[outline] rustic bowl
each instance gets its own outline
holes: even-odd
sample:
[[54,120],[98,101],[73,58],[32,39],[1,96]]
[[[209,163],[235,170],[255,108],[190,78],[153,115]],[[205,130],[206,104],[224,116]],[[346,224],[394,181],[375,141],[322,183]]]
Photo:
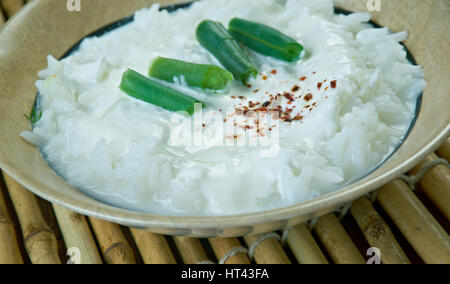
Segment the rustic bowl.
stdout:
[[[133,212],[113,207],[100,202],[71,187],[50,168],[37,149],[19,138],[20,132],[30,127],[23,114],[29,112],[33,104],[37,91],[34,85],[38,70],[46,68],[46,55],[62,56],[68,49],[85,36],[101,27],[132,14],[137,9],[150,6],[155,0],[108,0],[82,1],[81,12],[68,12],[65,0],[42,0],[31,2],[6,25],[0,35],[0,167],[29,190],[43,198],[83,214],[134,227],[165,234],[204,237],[219,236],[226,237],[267,232],[289,227],[323,215],[383,185],[410,169],[436,148],[449,135],[450,75],[450,55],[448,51],[450,44],[450,7],[448,1],[392,0],[381,0],[382,11],[372,13],[374,21],[395,31],[409,30],[410,35],[406,44],[418,63],[424,67],[428,85],[424,93],[422,105],[417,121],[408,138],[393,156],[382,166],[365,178],[338,191],[307,202],[276,210],[251,214],[225,217],[175,217]],[[366,1],[358,0],[341,1],[338,6],[353,11],[367,11]],[[181,2],[175,0],[160,0],[162,6]]]

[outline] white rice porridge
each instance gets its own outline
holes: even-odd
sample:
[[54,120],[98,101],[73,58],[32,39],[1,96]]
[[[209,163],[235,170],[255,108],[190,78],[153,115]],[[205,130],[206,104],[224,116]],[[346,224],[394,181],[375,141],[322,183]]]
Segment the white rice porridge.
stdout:
[[[159,214],[196,216],[229,215],[274,209],[309,200],[334,191],[366,174],[385,159],[403,139],[415,115],[416,103],[425,86],[423,70],[407,61],[406,52],[400,42],[407,38],[407,32],[393,34],[386,28],[375,29],[369,23],[369,13],[357,13],[346,16],[334,14],[332,0],[246,0],[204,0],[175,12],[159,11],[158,5],[137,12],[133,22],[103,36],[84,40],[79,50],[60,62],[48,56],[48,68],[39,73],[40,79],[36,84],[40,93],[38,100],[43,116],[35,125],[32,132],[24,131],[22,137],[37,146],[53,169],[73,186],[102,201],[122,208]],[[233,113],[238,116],[240,111],[260,107],[279,107],[285,116],[271,131],[267,125],[265,130],[277,134],[279,147],[273,156],[261,155],[263,146],[176,146],[169,143],[175,126],[172,113],[128,96],[118,88],[123,72],[130,68],[146,75],[153,59],[162,56],[191,62],[220,65],[215,58],[198,44],[194,30],[202,20],[209,19],[222,22],[226,26],[234,16],[267,24],[299,41],[307,52],[304,59],[296,63],[288,63],[264,56],[248,49],[244,49],[261,73],[246,86],[235,81],[228,94],[209,94],[196,90],[190,90],[181,84],[174,86],[208,105],[202,112]],[[204,132],[218,126],[207,123],[200,127]],[[236,141],[240,137],[226,137]]]

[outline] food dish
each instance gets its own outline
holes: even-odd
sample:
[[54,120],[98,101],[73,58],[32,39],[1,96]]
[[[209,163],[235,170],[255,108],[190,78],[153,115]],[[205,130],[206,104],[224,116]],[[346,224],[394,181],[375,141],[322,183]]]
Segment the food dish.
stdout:
[[[59,59],[81,39],[101,28],[103,32],[113,29],[117,24],[109,25],[132,14],[137,10],[151,5],[154,1],[128,1],[126,6],[122,0],[93,1],[83,2],[82,13],[68,12],[60,0],[32,1],[0,32],[0,42],[2,49],[0,56],[0,88],[2,92],[0,99],[0,167],[29,190],[48,201],[59,204],[75,212],[121,224],[164,234],[203,237],[219,236],[226,237],[267,232],[290,227],[330,212],[378,188],[407,171],[422,160],[447,138],[450,132],[448,81],[450,58],[444,47],[450,45],[450,39],[444,22],[448,17],[448,12],[439,1],[428,2],[424,1],[411,5],[409,0],[383,1],[383,11],[371,13],[374,21],[382,26],[390,27],[394,31],[408,31],[409,37],[405,43],[419,64],[424,67],[427,86],[424,92],[422,105],[414,127],[400,148],[381,166],[362,179],[335,192],[322,196],[310,201],[279,209],[251,214],[229,216],[207,217],[166,216],[126,210],[105,204],[72,187],[53,171],[35,148],[22,140],[19,134],[30,125],[23,117],[23,113],[29,113],[36,96],[35,82],[38,78],[36,74],[47,66],[46,55],[52,54]],[[337,2],[337,6],[353,11],[368,12],[365,1],[346,0]],[[168,6],[182,1],[160,0],[161,6]]]
[[[33,132],[23,132],[23,137],[39,147],[52,167],[73,186],[98,199],[121,208],[161,214],[197,216],[241,214],[279,208],[309,200],[336,190],[359,179],[389,156],[403,140],[415,117],[417,101],[425,86],[422,69],[407,62],[405,49],[398,42],[406,39],[408,33],[391,34],[387,28],[375,29],[368,24],[369,14],[334,15],[333,1],[289,1],[284,4],[271,0],[246,2],[230,0],[211,5],[210,1],[202,1],[170,14],[160,10],[158,5],[138,12],[133,22],[100,37],[85,40],[78,51],[58,62],[50,55],[48,68],[40,72],[38,107],[43,116],[34,126]],[[233,73],[235,80],[227,94],[216,94],[191,87],[184,76],[176,76],[170,84],[161,85],[147,103],[134,100],[145,96],[146,91],[139,91],[147,78],[129,69],[123,77],[120,91],[117,87],[125,70],[131,68],[144,75],[160,56],[204,64],[221,65]],[[293,46],[291,53],[271,55],[252,38],[265,32],[274,40],[265,46]],[[181,121],[169,111],[185,110],[194,117]],[[240,51],[237,42],[230,42],[225,27],[229,25],[230,35],[250,47]],[[263,22],[290,35],[276,38],[278,32],[248,20]],[[159,65],[159,69],[181,65],[179,61]],[[203,102],[203,109],[194,113],[194,102]],[[158,99],[164,93],[164,98],[175,97],[169,102]],[[159,74],[151,67],[150,75]],[[152,87],[161,82],[151,80]],[[266,112],[276,112],[276,117]],[[237,54],[238,60],[229,54]],[[141,87],[133,88],[133,82]],[[236,61],[244,62],[238,67]]]

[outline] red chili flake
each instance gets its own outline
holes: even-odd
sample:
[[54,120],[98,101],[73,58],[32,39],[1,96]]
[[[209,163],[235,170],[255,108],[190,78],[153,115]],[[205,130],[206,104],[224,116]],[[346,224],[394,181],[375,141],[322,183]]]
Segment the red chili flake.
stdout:
[[273,70],[269,73],[276,75],[277,74],[277,70],[275,69]]
[[268,78],[269,77],[265,75],[261,78],[263,78],[263,80],[267,80]]
[[298,115],[294,117],[294,121],[299,121],[303,119],[305,117]]
[[293,98],[292,94],[286,92],[286,93],[283,94],[283,96],[287,99],[292,102],[295,101],[294,96]]
[[206,124],[202,124],[203,128],[207,127],[206,126]]
[[316,102],[312,104],[312,106],[316,106],[318,104]]
[[317,84],[318,89],[320,90],[323,84],[324,83],[320,82]]
[[318,73],[314,71],[312,74],[315,74]]
[[307,109],[310,108],[311,106],[312,105],[307,105],[303,107]]
[[254,90],[254,93],[258,93],[260,91],[258,90]]
[[299,79],[300,81],[304,81],[308,78],[304,76]]
[[328,85],[325,89],[326,92],[329,88]]
[[226,123],[227,121],[227,119],[225,119],[222,121]]
[[259,102],[254,102],[250,101],[249,105],[252,109],[253,108],[260,104]]
[[300,90],[302,88],[300,86],[296,85],[292,88],[292,92],[296,92]]
[[337,87],[337,80],[332,81],[330,83],[332,89],[333,87],[333,89]]
[[309,100],[313,99],[313,95],[310,93],[306,95],[304,99],[306,101],[311,101]]
[[248,89],[249,88],[252,88],[252,85],[251,84],[247,84]]
[[236,99],[236,96],[231,96],[232,99]]

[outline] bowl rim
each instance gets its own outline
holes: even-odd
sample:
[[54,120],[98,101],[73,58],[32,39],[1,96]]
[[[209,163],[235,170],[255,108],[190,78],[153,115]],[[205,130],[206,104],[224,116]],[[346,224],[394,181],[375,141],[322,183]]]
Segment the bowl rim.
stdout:
[[[278,222],[300,216],[320,217],[315,215],[318,212],[325,210],[329,212],[344,205],[380,187],[411,169],[439,146],[450,134],[450,124],[441,130],[437,136],[427,142],[426,146],[400,164],[383,174],[369,180],[365,178],[342,188],[337,191],[324,195],[312,200],[273,210],[226,216],[169,216],[137,212],[108,205],[95,199],[93,204],[88,204],[66,195],[60,191],[54,191],[36,183],[33,179],[24,175],[6,159],[0,159],[0,168],[26,188],[35,194],[51,202],[65,207],[75,212],[101,219],[138,228],[149,229],[155,228],[201,230],[206,229],[247,227],[253,225],[271,222]],[[33,1],[28,4],[11,19],[0,31],[0,42],[1,42],[11,23],[19,20],[37,5],[39,1]],[[101,203],[101,208],[95,205],[96,202]],[[384,162],[391,161],[392,157]],[[83,193],[91,199],[93,198]]]

